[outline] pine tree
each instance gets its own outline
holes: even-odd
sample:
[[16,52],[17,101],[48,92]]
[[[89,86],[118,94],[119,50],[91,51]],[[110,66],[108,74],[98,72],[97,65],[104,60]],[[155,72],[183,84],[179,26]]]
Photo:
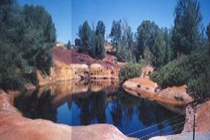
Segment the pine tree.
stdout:
[[197,0],[179,0],[175,9],[175,16],[173,33],[172,38],[174,46],[175,54],[176,58],[178,54],[188,54],[193,50],[197,49],[199,47],[199,43],[201,38],[201,25],[202,17],[200,9],[200,6]]

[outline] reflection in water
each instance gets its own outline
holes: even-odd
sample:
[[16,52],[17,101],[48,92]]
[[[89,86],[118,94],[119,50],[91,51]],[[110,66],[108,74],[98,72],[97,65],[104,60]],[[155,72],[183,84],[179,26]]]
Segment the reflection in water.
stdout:
[[118,87],[118,83],[114,81],[84,81],[86,82],[72,83],[59,83],[57,86],[56,84],[49,88],[45,89],[40,89],[39,92],[35,91],[32,95],[23,94],[15,99],[15,105],[26,117],[33,118],[41,118],[51,120],[58,123],[62,123],[75,126],[82,125],[86,125],[100,123],[108,123],[114,125],[125,134],[128,134],[137,130],[143,129],[154,124],[159,124],[146,131],[139,133],[130,135],[134,137],[139,137],[144,136],[151,133],[155,131],[160,131],[153,135],[161,135],[166,133],[171,134],[178,133],[182,130],[177,131],[176,132],[177,128],[181,128],[185,124],[178,125],[174,125],[184,121],[184,117],[179,117],[173,121],[169,121],[164,123],[159,123],[178,115],[164,108],[155,102],[153,102],[133,96],[127,93],[120,87]]
[[23,94],[14,99],[14,104],[23,114],[23,116],[34,119],[36,118],[40,118],[50,120],[54,122],[58,121],[57,120],[57,111],[53,106],[53,101],[54,97],[52,96],[51,95],[51,91],[49,90],[45,90],[47,91],[42,91],[44,92],[40,95],[42,96],[38,96],[38,91],[34,91],[32,94],[28,96]]

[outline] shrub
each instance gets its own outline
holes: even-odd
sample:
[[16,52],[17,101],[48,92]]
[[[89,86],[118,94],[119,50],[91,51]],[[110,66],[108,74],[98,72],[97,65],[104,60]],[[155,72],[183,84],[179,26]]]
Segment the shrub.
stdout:
[[187,56],[181,56],[181,57],[175,60],[170,62],[162,68],[154,72],[150,75],[150,78],[154,81],[158,83],[158,85],[159,85],[164,88],[169,86],[173,86],[175,85],[177,86],[185,84],[187,80],[190,76],[189,72],[189,68],[188,64],[189,60]]
[[166,65],[160,69],[152,73],[150,77],[152,80],[156,82],[163,88],[171,86],[179,86],[185,84],[189,81],[190,78],[195,78],[199,75],[205,71],[205,67],[206,67],[208,63],[208,59],[209,59],[205,52],[195,52],[188,56],[186,56],[184,55],[175,60],[174,60],[170,62]]
[[119,75],[119,79],[121,84],[125,82],[127,80],[133,78],[138,77],[140,76],[142,72],[141,67],[142,69],[141,65],[132,63],[126,63],[120,70]]
[[194,96],[194,99],[201,101],[206,100],[204,99],[210,98],[210,73],[209,68],[210,70],[210,64],[208,64],[208,65],[202,73],[201,73],[197,76],[189,79],[189,81],[187,85],[187,91],[193,98]]

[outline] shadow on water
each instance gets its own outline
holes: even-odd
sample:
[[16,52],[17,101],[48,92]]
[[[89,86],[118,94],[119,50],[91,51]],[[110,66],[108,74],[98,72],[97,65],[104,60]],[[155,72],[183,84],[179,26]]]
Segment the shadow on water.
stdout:
[[[15,99],[15,105],[23,114],[26,117],[35,119],[36,118],[40,118],[50,120],[54,122],[75,126],[87,125],[101,123],[106,123],[115,125],[116,127],[126,135],[138,130],[147,128],[148,126],[154,126],[144,131],[130,135],[130,136],[139,138],[146,135],[150,135],[147,137],[143,137],[146,139],[152,136],[168,134],[181,133],[184,123],[180,124],[180,122],[184,122],[184,117],[170,111],[155,102],[152,102],[146,99],[136,97],[131,95],[127,93],[120,87],[116,83],[103,81],[98,82],[96,81],[89,82],[85,82],[84,86],[83,88],[81,83],[64,83],[59,85],[55,85],[50,88],[48,88],[33,92],[31,95],[25,94],[21,95]],[[179,116],[175,119],[170,119],[174,117]],[[161,122],[169,119],[169,121]],[[79,85],[79,87],[74,88]]]
[[35,91],[30,95],[21,94],[20,96],[16,97],[14,101],[14,105],[22,112],[24,117],[35,119],[40,118],[53,121],[54,122],[58,121],[57,120],[57,112],[56,108],[53,107],[53,102],[54,96],[51,95],[51,91],[49,90],[45,90],[47,91],[43,91],[43,92],[39,97],[39,91]]

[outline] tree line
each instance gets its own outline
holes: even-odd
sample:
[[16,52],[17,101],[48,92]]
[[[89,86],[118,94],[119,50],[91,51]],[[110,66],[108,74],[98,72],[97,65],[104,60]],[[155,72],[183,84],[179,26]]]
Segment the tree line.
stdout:
[[210,65],[210,25],[209,23],[205,32],[202,23],[202,17],[198,0],[179,0],[176,6],[175,10],[175,14],[174,27],[172,31],[172,47],[174,55],[174,59],[168,63],[151,74],[150,78],[159,84],[160,88],[165,88],[169,86],[179,86],[185,84],[187,85],[187,93],[194,97],[195,101],[201,102],[206,100],[210,98],[210,89],[209,91],[210,83],[210,71],[209,73]]
[[[132,32],[131,28],[126,21],[118,20],[113,21],[110,34],[109,33],[110,42],[116,50],[115,55],[118,61],[127,62],[136,62],[140,63],[143,62],[151,65],[155,68],[155,72],[151,75],[151,79],[158,83],[161,88],[165,88],[169,86],[177,86],[187,84],[188,87],[187,92],[197,99],[203,99],[210,98],[209,82],[210,76],[209,72],[210,64],[209,60],[210,50],[210,22],[205,29],[202,23],[202,16],[199,2],[196,0],[178,0],[177,4],[174,11],[175,18],[174,21],[174,26],[169,29],[167,28],[160,28],[154,21],[145,20],[138,26],[136,34]],[[104,54],[94,53],[94,49],[96,45],[93,39],[94,30],[90,28],[86,20],[83,25],[79,29],[79,38],[75,39],[75,44],[79,46],[81,52],[89,53],[89,49],[92,56],[99,59],[104,58]],[[127,80],[137,73],[135,68],[124,67],[119,75],[127,75]],[[100,42],[100,50],[104,49],[104,42]],[[96,56],[94,54],[101,55],[101,57]],[[127,64],[130,66],[133,64],[129,63]]]
[[[114,20],[112,24],[111,31],[108,37],[112,40],[110,42],[116,50],[116,56],[118,61],[127,62],[139,62],[144,61],[148,64],[152,65],[156,68],[160,68],[172,60],[177,58],[183,54],[189,55],[193,51],[200,49],[206,48],[207,44],[207,41],[202,23],[202,16],[200,10],[200,6],[197,0],[179,0],[176,5],[174,13],[175,13],[174,25],[175,26],[169,29],[167,28],[160,28],[154,21],[145,20],[138,26],[136,34],[132,32],[131,28],[126,21],[118,20],[119,21]],[[79,52],[87,53],[97,59],[103,59],[105,56],[104,52],[105,30],[106,27],[102,21],[99,21],[96,27],[91,28],[86,20],[79,28],[78,35],[79,38],[75,39],[75,45],[79,47]],[[97,35],[97,29],[101,31]]]
[[56,30],[50,14],[46,11],[44,7],[40,6],[32,6],[26,5],[22,7],[18,5],[17,0],[1,0],[0,3],[0,65],[0,88],[5,89],[15,89],[24,88],[24,83],[28,82],[38,86],[37,80],[36,71],[40,70],[44,73],[49,74],[52,63],[52,49],[54,46],[56,39]]

